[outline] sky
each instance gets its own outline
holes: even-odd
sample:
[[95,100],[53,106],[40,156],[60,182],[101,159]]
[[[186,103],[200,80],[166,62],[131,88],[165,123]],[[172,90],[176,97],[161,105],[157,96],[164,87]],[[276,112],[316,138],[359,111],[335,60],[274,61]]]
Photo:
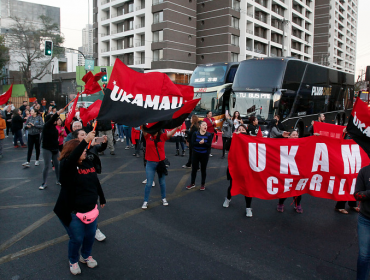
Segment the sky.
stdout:
[[[61,8],[61,30],[65,37],[65,42],[63,46],[76,49],[82,45],[82,30],[88,22],[88,1],[90,1],[90,23],[92,23],[92,0],[23,0],[23,1],[53,6]],[[370,9],[370,0],[358,0],[359,5],[358,10],[357,57],[356,58],[356,81],[359,74],[361,74],[361,70],[365,70],[366,66],[370,65],[370,35],[367,28]]]

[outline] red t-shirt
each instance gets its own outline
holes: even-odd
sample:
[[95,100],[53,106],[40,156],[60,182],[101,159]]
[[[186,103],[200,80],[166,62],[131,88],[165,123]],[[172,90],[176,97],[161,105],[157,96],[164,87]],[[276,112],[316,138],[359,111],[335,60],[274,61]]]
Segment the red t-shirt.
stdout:
[[150,134],[146,134],[145,138],[146,142],[146,146],[145,159],[148,161],[152,161],[157,162],[161,161],[165,159],[165,151],[164,147],[165,141],[167,141],[168,140],[167,133],[163,133],[160,138],[160,141],[157,143],[158,153],[159,151],[160,161],[158,155],[154,141],[155,137],[154,137]]
[[215,125],[215,120],[216,119],[212,118],[211,119],[214,123],[213,125],[210,120],[206,117],[203,119],[207,124],[207,132],[211,133],[215,133],[214,125],[215,127],[216,123]]

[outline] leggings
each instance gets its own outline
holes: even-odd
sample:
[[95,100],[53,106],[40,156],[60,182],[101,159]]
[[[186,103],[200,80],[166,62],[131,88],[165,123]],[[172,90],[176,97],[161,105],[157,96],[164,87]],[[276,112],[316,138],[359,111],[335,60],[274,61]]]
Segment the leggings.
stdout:
[[[336,204],[335,208],[338,209],[345,209],[345,205],[347,201],[338,201]],[[350,207],[357,207],[357,201],[348,201],[349,208]]]
[[9,134],[9,130],[11,130],[11,122],[6,121],[6,133],[7,137]]
[[130,141],[132,145],[131,136],[131,128],[129,127],[125,127],[123,128],[124,134],[126,137],[126,145],[129,146]]
[[[227,191],[227,199],[230,200],[231,200],[231,196],[232,198],[231,193],[232,183],[232,179],[230,179],[230,185]],[[246,208],[251,208],[252,197],[246,197],[245,195]]]
[[201,185],[203,185],[205,184],[206,176],[206,170],[209,157],[209,153],[199,153],[195,151],[193,151],[192,166],[191,180],[191,184],[195,184],[196,177],[197,171],[199,168],[199,162],[201,165]]
[[[298,206],[300,205],[301,199],[301,195],[299,196],[294,196],[293,198],[293,202],[295,202],[295,205]],[[279,199],[279,204],[284,204],[284,203],[287,198],[283,198]]]
[[179,150],[179,142],[180,144],[183,152],[185,149],[184,143],[183,141],[183,137],[181,136],[177,136],[175,137],[176,145],[176,149]]
[[35,134],[37,135],[28,135],[28,149],[27,158],[27,162],[31,162],[30,161],[32,155],[34,145],[35,146],[36,154],[36,161],[40,160],[39,159],[40,153],[40,134]]
[[53,154],[50,150],[42,149],[43,151],[44,166],[43,173],[43,184],[46,184],[47,182],[48,173],[50,165],[52,160],[53,162],[58,183],[59,181],[59,163],[58,159],[59,155],[59,152]]
[[229,150],[231,138],[226,137],[222,137],[223,143],[223,152],[222,156],[225,156],[225,151],[227,147],[228,149],[226,150]]

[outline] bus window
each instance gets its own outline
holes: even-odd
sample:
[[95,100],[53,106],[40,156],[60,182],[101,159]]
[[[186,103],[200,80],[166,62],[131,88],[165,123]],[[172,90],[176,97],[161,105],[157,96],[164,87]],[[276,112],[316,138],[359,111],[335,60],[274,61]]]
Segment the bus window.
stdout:
[[324,86],[328,85],[328,73],[329,69],[314,65],[308,64],[304,79],[304,84],[320,86]]
[[301,61],[290,61],[287,63],[287,67],[285,72],[283,84],[283,88],[286,89],[297,91],[299,88],[300,84],[302,80],[303,74],[306,67],[305,63]]
[[190,81],[190,85],[196,88],[209,87],[213,87],[218,86],[224,84],[227,67],[226,65],[218,65],[214,66],[199,66],[195,69]]
[[226,83],[233,83],[234,79],[238,66],[237,64],[236,66],[232,66],[230,69],[226,79]]

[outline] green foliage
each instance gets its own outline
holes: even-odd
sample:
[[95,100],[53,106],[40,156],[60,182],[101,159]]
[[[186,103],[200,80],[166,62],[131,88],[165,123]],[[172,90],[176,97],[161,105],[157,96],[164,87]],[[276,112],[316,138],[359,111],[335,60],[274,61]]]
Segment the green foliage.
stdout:
[[4,66],[8,63],[9,59],[9,50],[5,45],[5,40],[3,36],[0,36],[0,78],[2,78],[2,70]]

